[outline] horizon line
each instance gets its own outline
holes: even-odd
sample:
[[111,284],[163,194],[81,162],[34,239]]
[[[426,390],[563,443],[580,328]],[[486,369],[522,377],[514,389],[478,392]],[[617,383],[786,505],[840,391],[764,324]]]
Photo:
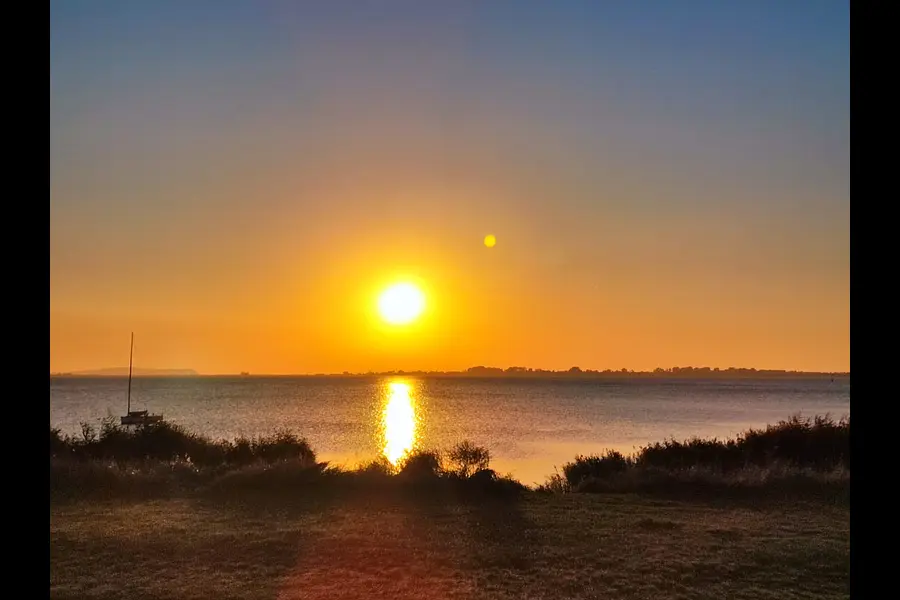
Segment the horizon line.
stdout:
[[[233,376],[256,377],[353,377],[376,376],[418,375],[489,376],[557,376],[614,375],[694,375],[740,373],[814,375],[849,376],[851,371],[836,371],[779,369],[763,369],[752,367],[737,367],[679,366],[664,368],[658,367],[652,370],[614,369],[583,369],[576,367],[560,370],[524,367],[490,367],[479,365],[462,370],[409,370],[399,369],[383,371],[352,372],[348,371],[338,372],[275,373],[265,372],[252,373],[248,371],[211,373],[201,372],[188,368],[140,368],[144,373],[137,376],[224,377]],[[50,371],[50,376],[127,376],[128,367],[110,367],[97,369],[86,369],[75,371]],[[111,373],[121,370],[126,373]]]

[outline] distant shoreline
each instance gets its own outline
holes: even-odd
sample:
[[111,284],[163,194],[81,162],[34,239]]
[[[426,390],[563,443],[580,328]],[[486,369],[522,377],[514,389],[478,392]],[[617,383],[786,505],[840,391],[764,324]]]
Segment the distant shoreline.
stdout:
[[[68,372],[51,372],[51,377],[128,377],[129,373],[129,367],[114,367],[102,369]],[[132,370],[134,376],[189,377],[201,376],[198,372],[192,369],[163,369],[136,368]]]
[[[371,373],[315,374],[201,374],[196,372],[174,371],[143,371],[134,373],[134,378],[221,378],[258,379],[274,378],[291,379],[363,379],[387,377],[420,377],[438,379],[503,380],[609,380],[632,379],[676,380],[745,379],[824,379],[845,380],[850,378],[850,373],[811,372],[745,369],[705,370],[689,370],[653,372],[591,371],[571,372],[567,371],[497,372],[468,371],[456,372],[399,371]],[[105,379],[128,378],[127,372],[90,372],[50,373],[51,378]]]

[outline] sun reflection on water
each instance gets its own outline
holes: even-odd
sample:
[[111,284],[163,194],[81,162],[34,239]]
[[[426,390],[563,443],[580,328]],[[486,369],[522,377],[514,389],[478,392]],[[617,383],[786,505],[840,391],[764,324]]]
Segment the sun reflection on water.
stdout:
[[409,384],[401,382],[391,382],[388,386],[388,395],[382,417],[382,425],[385,444],[383,454],[392,465],[396,466],[413,448],[416,438],[416,423],[414,403],[410,393],[411,389]]

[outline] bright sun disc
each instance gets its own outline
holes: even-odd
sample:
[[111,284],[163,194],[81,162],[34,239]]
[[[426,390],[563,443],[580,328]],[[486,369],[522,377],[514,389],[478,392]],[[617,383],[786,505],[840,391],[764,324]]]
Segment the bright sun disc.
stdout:
[[416,319],[424,309],[425,301],[424,294],[415,285],[408,283],[401,283],[392,286],[383,292],[379,298],[378,305],[379,312],[383,319],[389,323],[399,325],[408,323]]

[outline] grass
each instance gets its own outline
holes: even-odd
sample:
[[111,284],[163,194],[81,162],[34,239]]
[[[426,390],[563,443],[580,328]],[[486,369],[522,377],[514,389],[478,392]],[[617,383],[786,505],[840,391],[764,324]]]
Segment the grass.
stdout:
[[397,467],[380,458],[355,469],[339,469],[319,461],[303,439],[284,431],[262,438],[217,443],[173,427],[127,433],[112,425],[74,440],[51,430],[51,598],[468,598],[849,598],[849,421],[795,418],[726,442],[694,440],[651,445],[630,457],[610,451],[601,456],[577,457],[536,491],[490,470],[490,452],[466,441],[445,453],[420,450]]
[[154,500],[68,503],[50,507],[51,598],[221,598],[225,599],[408,598],[488,599],[513,598],[849,598],[849,508],[799,502],[747,505],[665,501],[646,496],[585,494],[545,495],[530,493],[513,502],[473,502],[402,495],[348,495],[322,503],[275,495],[250,501],[181,497]]

